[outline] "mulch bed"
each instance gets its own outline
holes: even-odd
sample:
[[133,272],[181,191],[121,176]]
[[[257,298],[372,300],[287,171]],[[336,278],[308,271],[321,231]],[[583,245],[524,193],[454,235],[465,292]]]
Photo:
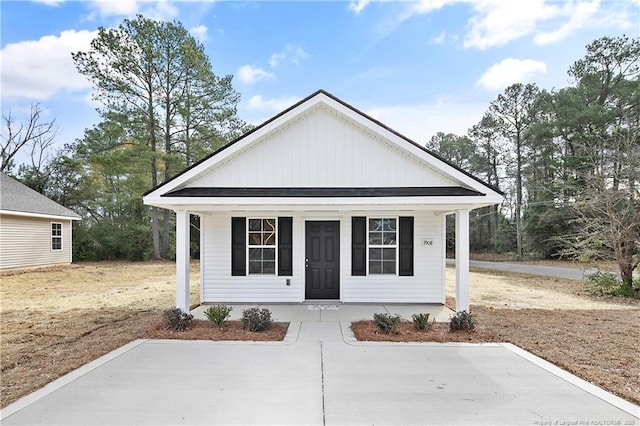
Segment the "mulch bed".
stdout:
[[450,342],[470,342],[474,343],[491,342],[496,342],[497,336],[494,332],[483,327],[477,327],[475,331],[471,332],[462,331],[456,332],[450,332],[448,323],[435,323],[430,330],[421,331],[416,329],[412,322],[408,321],[402,321],[398,324],[396,332],[389,334],[379,330],[371,320],[363,320],[352,323],[351,328],[358,341],[379,341],[402,342],[437,342],[441,343]]
[[194,320],[186,330],[182,331],[176,331],[167,327],[165,323],[159,323],[148,332],[145,337],[153,339],[207,340],[234,341],[282,341],[287,333],[289,323],[274,323],[266,330],[262,332],[253,332],[243,329],[242,321],[226,321],[221,329],[208,320]]

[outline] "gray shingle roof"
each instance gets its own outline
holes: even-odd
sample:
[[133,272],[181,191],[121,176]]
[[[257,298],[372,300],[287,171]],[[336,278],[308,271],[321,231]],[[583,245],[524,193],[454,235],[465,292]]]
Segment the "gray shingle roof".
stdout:
[[0,173],[0,210],[21,213],[25,213],[38,214],[50,216],[66,217],[76,219],[80,219],[79,215],[17,181],[7,176],[3,173]]

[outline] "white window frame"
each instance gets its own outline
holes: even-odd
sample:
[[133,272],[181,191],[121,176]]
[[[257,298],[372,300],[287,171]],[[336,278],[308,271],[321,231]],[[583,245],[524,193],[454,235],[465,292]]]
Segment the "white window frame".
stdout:
[[[263,216],[261,217],[247,217],[246,226],[246,235],[247,239],[246,250],[246,267],[247,275],[260,276],[276,276],[278,272],[278,217],[273,217]],[[275,224],[275,245],[252,245],[250,241],[250,222],[252,220],[270,220],[273,219]],[[270,249],[274,249],[274,260],[275,260],[273,273],[259,273],[251,272],[250,267],[250,248]],[[261,228],[261,233],[265,232]]]
[[[50,244],[51,251],[62,251],[63,249],[63,223],[59,222],[51,222],[50,227],[50,234],[51,240]],[[54,235],[54,225],[59,225],[60,229],[60,235]],[[54,248],[54,239],[58,239],[59,237],[60,243],[60,248]]]
[[[398,242],[399,234],[399,216],[391,216],[375,215],[375,216],[366,216],[366,241],[367,245],[366,252],[366,261],[367,275],[380,276],[391,276],[393,275],[398,276],[399,258],[398,260],[399,252]],[[396,232],[395,245],[370,245],[370,238],[369,221],[373,219],[391,219],[395,220],[396,226],[395,234]],[[370,268],[370,248],[377,248],[386,249],[395,248],[395,269],[393,274],[381,272],[379,273],[371,273]]]

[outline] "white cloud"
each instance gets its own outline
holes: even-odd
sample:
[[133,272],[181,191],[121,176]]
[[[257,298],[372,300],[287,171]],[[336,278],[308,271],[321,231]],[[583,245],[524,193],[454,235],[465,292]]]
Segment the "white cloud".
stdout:
[[38,3],[44,4],[50,6],[57,6],[65,1],[66,0],[32,0],[33,2]]
[[509,0],[485,0],[473,2],[473,9],[478,13],[469,20],[470,28],[464,40],[464,47],[475,47],[483,50],[495,46],[503,45],[533,32],[539,21],[553,18],[557,16],[560,10],[557,6],[545,4],[544,0],[513,1]]
[[297,66],[300,64],[300,61],[308,57],[309,55],[300,44],[287,44],[283,51],[273,53],[269,59],[269,63],[271,67],[277,67],[280,63],[286,59],[291,63]]
[[199,25],[189,30],[190,33],[194,38],[203,43],[207,40],[207,36],[208,28],[204,25]]
[[[167,0],[149,1],[151,0],[91,0],[90,6],[94,9],[88,19],[94,19],[96,14],[102,17],[117,16],[133,17],[139,13],[150,19],[159,20],[170,20],[175,18],[180,14],[178,10],[171,1]],[[147,6],[142,9],[142,5]]]
[[260,80],[264,79],[273,78],[275,74],[265,71],[263,69],[249,65],[245,65],[240,67],[236,74],[239,80],[243,83],[248,84],[252,84]]
[[546,44],[556,42],[568,36],[568,35],[582,27],[587,23],[588,23],[598,10],[600,5],[600,0],[595,0],[591,2],[581,2],[576,4],[568,3],[565,8],[570,16],[570,20],[556,30],[554,31],[538,33],[534,38],[534,42],[538,44]]
[[452,133],[460,135],[466,135],[468,129],[479,122],[486,110],[487,104],[471,104],[467,102],[443,99],[431,102],[407,105],[399,105],[374,108],[363,110],[369,115],[419,144],[424,145],[434,135],[438,132]]
[[507,58],[500,62],[493,65],[481,76],[476,85],[488,90],[501,90],[512,84],[530,82],[534,76],[541,73],[544,74],[547,68],[544,62],[528,59],[520,60],[522,59]]
[[91,5],[99,15],[104,17],[111,16],[131,16],[136,14],[139,10],[139,5],[137,0],[92,0]]
[[27,97],[37,99],[45,99],[62,90],[83,90],[91,87],[90,83],[85,77],[78,73],[70,53],[89,49],[91,40],[97,35],[97,31],[83,31],[67,30],[58,35],[48,35],[37,40],[23,41],[6,45],[0,52],[2,66],[1,77],[3,96]]
[[271,67],[275,67],[279,64],[281,60],[283,60],[286,56],[285,52],[277,52],[272,54],[269,60],[269,64]]
[[349,4],[349,9],[352,11],[357,15],[361,13],[364,8],[370,3],[370,0],[359,0],[355,1],[351,1]]
[[247,109],[252,110],[263,110],[276,112],[280,112],[288,108],[297,102],[302,98],[296,97],[285,97],[281,98],[265,99],[260,95],[255,95],[249,99]]
[[432,39],[432,43],[435,44],[442,44],[445,42],[446,38],[446,33],[443,31],[437,36]]

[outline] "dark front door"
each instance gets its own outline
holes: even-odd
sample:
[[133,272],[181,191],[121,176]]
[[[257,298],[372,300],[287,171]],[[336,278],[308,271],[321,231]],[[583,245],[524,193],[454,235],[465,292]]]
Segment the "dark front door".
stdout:
[[339,235],[340,227],[338,221],[307,221],[305,226],[306,238],[305,266],[306,270],[306,291],[305,295],[306,299],[340,299],[340,270],[339,266],[340,252]]

